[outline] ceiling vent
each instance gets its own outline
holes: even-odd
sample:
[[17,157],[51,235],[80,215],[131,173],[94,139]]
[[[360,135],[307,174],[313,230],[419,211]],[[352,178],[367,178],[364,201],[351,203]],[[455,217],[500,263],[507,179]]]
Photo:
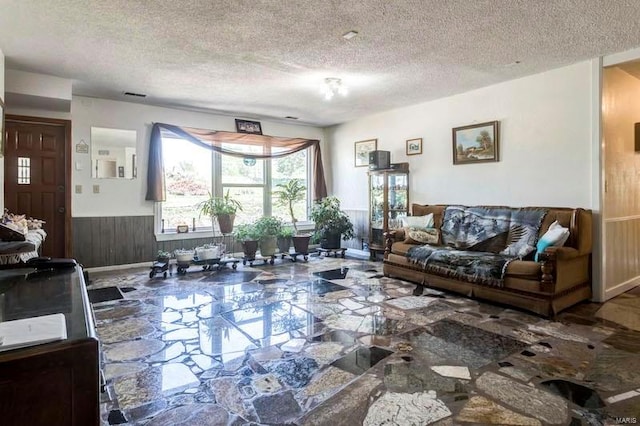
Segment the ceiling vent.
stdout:
[[131,92],[124,92],[124,95],[127,96],[137,97],[142,98],[144,98],[148,95],[144,94]]

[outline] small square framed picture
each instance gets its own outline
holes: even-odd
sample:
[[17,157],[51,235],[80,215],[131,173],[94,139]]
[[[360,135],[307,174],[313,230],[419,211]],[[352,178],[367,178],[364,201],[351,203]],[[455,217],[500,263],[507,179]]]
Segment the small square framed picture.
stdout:
[[245,133],[262,135],[261,123],[256,121],[252,121],[237,119],[235,119],[236,125],[236,129],[238,133]]
[[417,155],[422,154],[422,138],[414,138],[416,139],[412,139],[406,140],[406,155]]

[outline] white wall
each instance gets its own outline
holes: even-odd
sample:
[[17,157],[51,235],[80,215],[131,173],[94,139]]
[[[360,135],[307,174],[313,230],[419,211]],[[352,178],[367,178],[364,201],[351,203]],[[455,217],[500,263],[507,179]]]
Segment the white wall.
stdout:
[[7,90],[13,93],[40,97],[45,98],[62,99],[71,100],[72,96],[72,80],[53,76],[16,70],[7,69],[5,78]]
[[[177,125],[216,130],[235,131],[234,117],[224,116],[100,99],[74,96],[72,100],[71,113],[73,119],[72,144],[74,170],[73,175],[72,216],[78,217],[126,216],[131,215],[154,215],[154,202],[145,201],[148,153],[149,141],[152,122],[162,122]],[[88,154],[75,153],[75,145],[82,140],[91,145],[91,126],[137,130],[138,178],[133,180],[119,179],[95,179],[91,177],[91,148]],[[300,137],[323,140],[323,132],[321,128],[265,121],[261,121],[263,134],[277,136]],[[82,185],[82,194],[75,194],[75,185]],[[100,193],[95,195],[92,191],[93,185],[99,185]],[[320,142],[324,152],[325,143]]]
[[[592,71],[590,61],[506,82],[454,96],[370,116],[333,127],[327,131],[332,167],[332,192],[340,198],[344,209],[368,209],[366,168],[354,168],[354,141],[378,138],[378,149],[391,151],[391,162],[410,162],[410,202],[421,203],[507,205],[590,207],[592,203],[591,176],[591,109]],[[499,162],[459,165],[452,165],[452,128],[494,120],[500,120]],[[412,138],[423,138],[423,155],[405,156],[405,141]]]

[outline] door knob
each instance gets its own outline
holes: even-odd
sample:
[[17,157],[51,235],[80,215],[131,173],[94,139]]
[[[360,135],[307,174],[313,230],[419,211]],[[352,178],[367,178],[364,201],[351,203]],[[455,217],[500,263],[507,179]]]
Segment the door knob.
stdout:
[[58,210],[59,213],[63,213],[65,212],[65,208],[63,207],[59,207]]

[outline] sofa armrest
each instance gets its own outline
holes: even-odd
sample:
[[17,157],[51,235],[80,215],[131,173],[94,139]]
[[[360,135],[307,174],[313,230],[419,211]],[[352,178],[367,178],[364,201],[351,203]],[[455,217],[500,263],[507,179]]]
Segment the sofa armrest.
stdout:
[[589,256],[583,254],[577,249],[570,247],[548,247],[544,252],[539,254],[539,260],[541,272],[541,288],[543,292],[554,293],[566,289],[573,285],[571,277],[575,276],[575,266],[577,261],[580,265],[580,259]]
[[391,252],[391,248],[394,242],[403,241],[405,237],[403,229],[393,229],[395,230],[390,230],[384,233],[385,249],[384,255],[384,259],[388,258],[388,256]]
[[576,249],[571,247],[549,247],[545,249],[545,253],[547,253],[553,256],[558,260],[568,260],[576,258],[582,254]]

